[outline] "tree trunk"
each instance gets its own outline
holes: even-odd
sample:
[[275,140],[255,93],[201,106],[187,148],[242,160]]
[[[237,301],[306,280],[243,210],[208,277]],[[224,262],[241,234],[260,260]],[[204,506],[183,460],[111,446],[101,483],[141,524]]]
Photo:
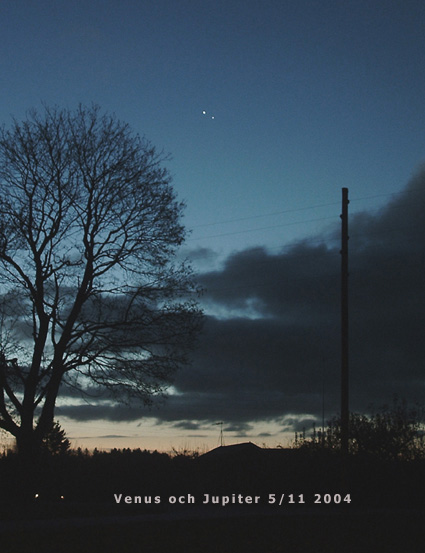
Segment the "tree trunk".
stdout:
[[41,443],[36,437],[34,430],[31,428],[24,431],[22,428],[16,439],[18,462],[18,468],[17,497],[18,501],[26,503],[31,502],[39,491],[38,489],[40,473],[42,452]]

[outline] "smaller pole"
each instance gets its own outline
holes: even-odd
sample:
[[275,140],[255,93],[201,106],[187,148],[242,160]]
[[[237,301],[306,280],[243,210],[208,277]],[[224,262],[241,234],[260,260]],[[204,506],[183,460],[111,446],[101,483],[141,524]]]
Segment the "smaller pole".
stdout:
[[223,426],[224,422],[220,421],[222,422],[218,422],[214,424],[220,426],[220,437],[219,439],[220,445],[222,448],[224,444],[223,433]]

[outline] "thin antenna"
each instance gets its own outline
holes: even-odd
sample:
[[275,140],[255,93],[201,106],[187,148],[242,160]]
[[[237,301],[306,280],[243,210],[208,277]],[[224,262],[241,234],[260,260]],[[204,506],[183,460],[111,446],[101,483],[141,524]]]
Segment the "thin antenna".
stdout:
[[224,443],[223,436],[223,426],[224,422],[222,421],[220,422],[215,423],[215,425],[219,425],[220,427],[220,437],[219,439],[220,445],[222,448]]

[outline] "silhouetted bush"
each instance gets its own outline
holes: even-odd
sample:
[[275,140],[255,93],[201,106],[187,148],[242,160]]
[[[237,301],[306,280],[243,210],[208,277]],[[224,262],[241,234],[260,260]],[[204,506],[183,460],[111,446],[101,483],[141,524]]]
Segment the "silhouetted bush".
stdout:
[[[385,406],[369,415],[354,413],[350,413],[349,424],[349,453],[356,455],[360,455],[378,458],[382,460],[391,460],[402,459],[406,461],[411,460],[425,459],[424,409],[416,407],[409,408],[406,402],[394,398],[393,405]],[[296,436],[295,447],[303,449],[314,449],[339,450],[341,443],[341,421],[340,417],[334,417],[329,423],[324,432],[313,429],[313,435],[307,438],[304,431],[302,436]]]

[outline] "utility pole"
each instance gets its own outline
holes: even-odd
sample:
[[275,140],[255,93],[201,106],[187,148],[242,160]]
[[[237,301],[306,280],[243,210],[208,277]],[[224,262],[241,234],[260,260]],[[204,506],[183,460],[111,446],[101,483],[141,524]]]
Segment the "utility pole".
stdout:
[[348,206],[349,202],[348,197],[348,188],[342,188],[342,211],[341,218],[342,222],[341,243],[341,448],[344,455],[348,454],[349,422],[349,373],[348,350],[349,343],[348,336]]

